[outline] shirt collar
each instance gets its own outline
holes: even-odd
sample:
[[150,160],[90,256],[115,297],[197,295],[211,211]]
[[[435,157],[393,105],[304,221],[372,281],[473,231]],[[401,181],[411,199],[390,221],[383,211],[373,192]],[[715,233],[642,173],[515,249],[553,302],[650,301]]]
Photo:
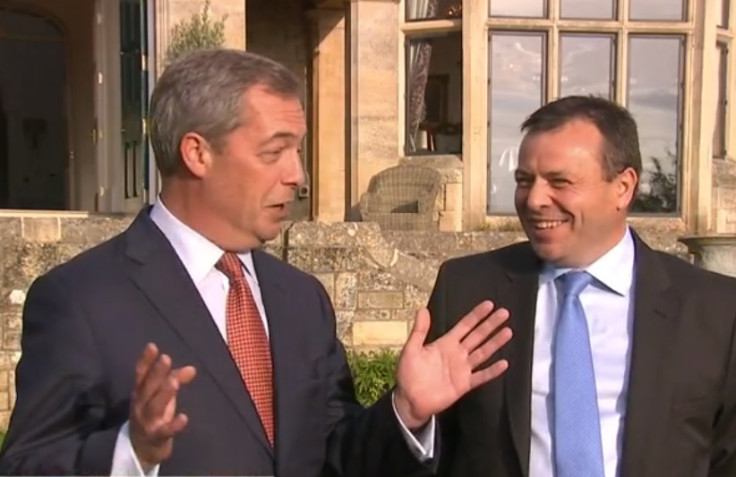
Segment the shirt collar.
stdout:
[[[159,198],[154,204],[150,212],[150,218],[159,228],[171,244],[195,284],[199,284],[212,270],[225,252],[220,248],[202,235],[182,222],[170,212]],[[251,252],[245,252],[238,255],[247,272],[255,279],[254,266]]]
[[[633,272],[635,256],[635,246],[630,228],[627,226],[625,234],[615,246],[593,263],[584,269],[598,282],[621,296],[628,296],[633,282]],[[540,275],[541,283],[545,284],[571,270],[568,268],[558,268],[546,263]]]

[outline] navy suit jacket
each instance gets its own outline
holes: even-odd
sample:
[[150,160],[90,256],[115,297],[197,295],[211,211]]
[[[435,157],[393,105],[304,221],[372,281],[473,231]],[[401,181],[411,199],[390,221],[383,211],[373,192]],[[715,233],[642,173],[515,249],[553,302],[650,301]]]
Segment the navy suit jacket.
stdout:
[[17,400],[0,457],[0,474],[84,474],[109,475],[115,442],[121,425],[127,420],[135,378],[135,364],[146,344],[151,341],[172,358],[174,366],[193,365],[199,370],[195,380],[179,391],[178,409],[189,416],[187,428],[174,440],[173,455],[161,465],[159,475],[277,475],[281,477],[353,476],[375,477],[420,475],[430,471],[412,455],[402,435],[388,395],[365,411],[355,401],[352,381],[342,345],[337,339],[334,312],[325,290],[315,278],[257,249],[252,254],[268,319],[274,372],[276,434],[274,449],[269,446],[253,405],[226,345],[199,294],[174,250],[144,209],[126,232],[80,255],[37,279],[29,289],[23,315],[22,355],[16,374]]

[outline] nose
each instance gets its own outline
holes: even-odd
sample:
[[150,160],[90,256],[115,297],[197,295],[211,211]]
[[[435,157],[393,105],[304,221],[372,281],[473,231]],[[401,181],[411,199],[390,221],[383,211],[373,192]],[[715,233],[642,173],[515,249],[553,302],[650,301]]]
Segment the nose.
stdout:
[[538,211],[550,205],[551,202],[548,185],[544,181],[536,180],[527,188],[523,203],[527,209],[527,210]]
[[301,156],[298,149],[294,149],[289,158],[285,162],[285,166],[283,178],[284,183],[296,189],[305,183],[305,173]]

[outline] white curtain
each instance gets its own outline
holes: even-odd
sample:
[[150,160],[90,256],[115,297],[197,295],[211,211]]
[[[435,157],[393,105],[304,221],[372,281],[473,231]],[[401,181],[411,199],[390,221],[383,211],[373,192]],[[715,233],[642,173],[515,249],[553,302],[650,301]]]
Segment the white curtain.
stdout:
[[[424,90],[426,86],[426,74],[429,67],[429,55],[432,47],[426,42],[420,41],[418,42],[410,43],[408,68],[406,79],[411,94],[407,98],[409,105],[407,126],[410,151],[416,151],[418,126],[421,121],[424,108]],[[437,0],[406,0],[407,8],[407,20],[427,18],[433,16],[437,6]]]

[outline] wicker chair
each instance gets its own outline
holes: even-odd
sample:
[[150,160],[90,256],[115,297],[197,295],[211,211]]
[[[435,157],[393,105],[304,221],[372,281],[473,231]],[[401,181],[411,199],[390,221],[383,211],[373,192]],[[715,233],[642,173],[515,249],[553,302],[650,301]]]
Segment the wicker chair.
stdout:
[[385,170],[372,177],[367,190],[360,199],[360,210],[363,221],[377,222],[381,228],[389,230],[430,230],[438,228],[438,222],[435,216],[435,206],[441,187],[441,176],[436,170],[426,167],[403,165],[398,165]]

